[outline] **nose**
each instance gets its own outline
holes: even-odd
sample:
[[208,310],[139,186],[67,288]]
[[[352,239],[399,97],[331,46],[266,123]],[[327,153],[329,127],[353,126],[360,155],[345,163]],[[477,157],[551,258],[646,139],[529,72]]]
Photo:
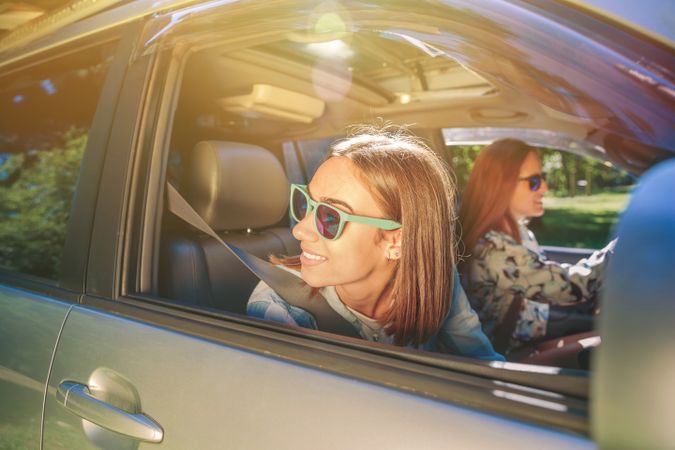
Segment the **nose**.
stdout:
[[311,242],[315,241],[319,239],[318,235],[313,224],[314,216],[314,212],[306,214],[304,218],[293,227],[292,232],[292,236],[299,241],[307,241]]
[[540,189],[540,190],[542,194],[546,193],[549,189],[548,185],[546,180],[542,180],[542,185]]

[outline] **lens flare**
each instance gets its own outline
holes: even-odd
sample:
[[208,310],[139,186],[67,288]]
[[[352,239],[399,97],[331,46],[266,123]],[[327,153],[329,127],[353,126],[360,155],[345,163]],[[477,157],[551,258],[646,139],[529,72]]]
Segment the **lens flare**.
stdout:
[[325,58],[321,58],[315,65],[312,71],[312,81],[314,90],[318,97],[328,102],[336,102],[342,100],[350,90],[352,83],[352,74],[347,63],[339,59]]
[[320,34],[338,34],[343,33],[347,31],[347,26],[338,13],[332,12],[328,12],[320,15],[316,21],[313,29],[315,33]]

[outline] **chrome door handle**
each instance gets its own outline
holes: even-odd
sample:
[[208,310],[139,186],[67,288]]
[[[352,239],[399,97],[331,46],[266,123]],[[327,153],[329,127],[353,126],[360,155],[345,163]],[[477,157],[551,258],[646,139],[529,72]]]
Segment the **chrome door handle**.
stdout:
[[93,397],[86,385],[64,380],[59,386],[57,392],[57,401],[62,404],[69,410],[78,416],[104,428],[141,441],[157,443],[163,441],[163,429],[155,422],[143,414],[130,413]]

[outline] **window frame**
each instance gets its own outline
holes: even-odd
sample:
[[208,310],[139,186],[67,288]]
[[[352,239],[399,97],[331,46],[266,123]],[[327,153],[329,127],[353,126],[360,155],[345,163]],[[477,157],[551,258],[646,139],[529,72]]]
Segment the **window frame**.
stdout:
[[26,289],[70,302],[77,302],[79,295],[83,290],[89,239],[95,199],[91,195],[98,190],[98,178],[96,174],[100,169],[102,156],[105,149],[104,142],[109,132],[110,119],[112,111],[107,105],[114,102],[124,69],[124,65],[119,58],[122,45],[123,29],[112,29],[92,36],[88,36],[77,39],[62,46],[29,53],[26,57],[14,57],[9,65],[2,68],[5,74],[29,71],[33,66],[46,64],[63,56],[110,44],[115,46],[111,53],[113,60],[106,73],[87,135],[87,140],[75,187],[61,255],[61,269],[54,280],[32,274],[19,272],[0,267],[0,283]]
[[[480,362],[461,357],[446,355],[437,356],[413,350],[392,348],[383,345],[312,330],[299,329],[242,316],[203,309],[170,301],[145,293],[152,289],[151,279],[156,268],[159,232],[164,204],[163,193],[172,124],[184,65],[191,48],[178,43],[133,61],[130,67],[135,82],[120,96],[145,98],[137,101],[139,117],[117,117],[127,131],[134,130],[134,136],[125,138],[134,148],[123,155],[133,162],[133,167],[124,172],[128,180],[117,184],[115,205],[126,207],[118,233],[109,230],[106,237],[118,239],[116,261],[111,269],[109,283],[89,287],[82,303],[96,308],[219,343],[336,374],[454,404],[464,405],[486,412],[587,436],[589,432],[588,372],[563,369],[554,371],[520,364]],[[518,395],[535,395],[541,398],[553,397],[565,404],[562,411],[516,401]],[[90,274],[99,267],[90,261]],[[505,397],[500,397],[494,391],[508,391]]]

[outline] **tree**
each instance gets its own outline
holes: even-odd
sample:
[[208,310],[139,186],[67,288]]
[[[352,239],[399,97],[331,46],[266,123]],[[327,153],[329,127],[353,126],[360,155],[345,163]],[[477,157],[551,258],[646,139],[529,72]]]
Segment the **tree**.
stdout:
[[88,135],[82,131],[71,130],[63,135],[62,145],[46,149],[28,151],[16,154],[10,154],[0,166],[0,179],[6,180],[0,186],[0,266],[24,273],[28,273],[54,279],[58,274],[65,237],[66,229],[80,165]]

